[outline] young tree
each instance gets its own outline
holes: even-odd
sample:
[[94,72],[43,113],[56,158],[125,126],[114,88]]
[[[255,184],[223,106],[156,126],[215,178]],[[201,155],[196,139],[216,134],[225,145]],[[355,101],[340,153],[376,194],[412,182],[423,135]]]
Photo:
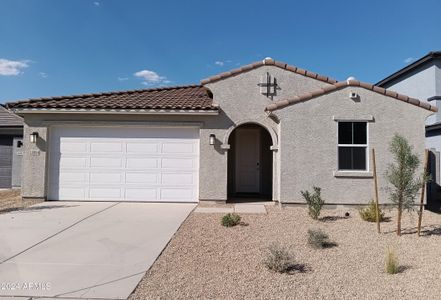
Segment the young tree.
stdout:
[[421,186],[422,180],[426,180],[425,175],[421,178],[415,177],[415,173],[420,163],[417,155],[412,152],[412,148],[404,137],[397,134],[396,133],[390,144],[390,150],[394,156],[394,163],[390,164],[386,172],[386,176],[392,187],[388,187],[389,197],[396,207],[398,211],[397,218],[397,235],[401,237],[401,219],[403,210],[412,210],[415,203],[416,194]]

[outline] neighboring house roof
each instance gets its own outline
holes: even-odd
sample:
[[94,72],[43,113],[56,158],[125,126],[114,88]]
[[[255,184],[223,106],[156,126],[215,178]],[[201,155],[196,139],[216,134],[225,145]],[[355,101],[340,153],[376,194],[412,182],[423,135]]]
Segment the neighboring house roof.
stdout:
[[317,74],[313,72],[302,69],[295,66],[289,65],[283,62],[277,61],[270,58],[265,58],[263,61],[259,61],[254,63],[243,66],[243,67],[226,72],[201,80],[201,84],[203,85],[221,80],[230,77],[258,68],[265,65],[271,65],[308,77],[321,81],[332,84],[337,82],[336,80],[329,77]]
[[200,85],[189,85],[187,86],[166,87],[127,91],[120,91],[79,95],[55,97],[31,99],[27,100],[8,103],[5,105],[9,109],[130,109],[134,110],[143,109],[180,110],[216,110],[219,108],[213,102],[211,92],[206,88]]
[[21,127],[23,126],[23,122],[22,118],[4,108],[3,106],[0,106],[0,127]]
[[389,83],[402,76],[407,74],[423,64],[427,62],[437,58],[441,58],[441,51],[433,51],[431,52],[430,52],[426,55],[405,67],[401,69],[387,77],[376,83],[375,85],[383,87]]
[[348,80],[346,81],[341,81],[329,86],[325,86],[317,90],[310,92],[297,96],[290,98],[274,102],[266,107],[265,110],[269,112],[281,109],[285,107],[310,100],[316,97],[331,93],[346,87],[351,86],[355,87],[359,87],[399,100],[403,101],[407,103],[421,107],[425,109],[430,110],[436,112],[437,108],[431,105],[426,102],[413,98],[367,83],[362,82],[355,80]]
[[426,126],[426,131],[428,132],[437,130],[441,129],[441,122],[437,122],[433,124],[431,124]]

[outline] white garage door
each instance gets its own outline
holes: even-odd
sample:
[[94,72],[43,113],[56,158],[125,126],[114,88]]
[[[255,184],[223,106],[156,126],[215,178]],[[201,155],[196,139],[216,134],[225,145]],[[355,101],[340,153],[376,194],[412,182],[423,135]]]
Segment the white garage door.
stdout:
[[48,199],[53,200],[128,201],[187,202],[196,202],[198,197],[199,137],[198,128],[105,127],[57,127],[52,128],[50,133],[49,174],[49,188]]

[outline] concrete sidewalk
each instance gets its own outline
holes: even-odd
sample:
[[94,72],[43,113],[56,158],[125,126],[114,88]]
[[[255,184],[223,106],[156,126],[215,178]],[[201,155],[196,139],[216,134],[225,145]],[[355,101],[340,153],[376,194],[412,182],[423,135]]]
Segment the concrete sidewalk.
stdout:
[[112,299],[126,299],[131,293],[184,220],[194,208],[193,204],[119,203],[45,202],[25,210],[0,215],[0,283],[7,286],[0,287],[0,300],[8,299],[4,296],[23,296]]

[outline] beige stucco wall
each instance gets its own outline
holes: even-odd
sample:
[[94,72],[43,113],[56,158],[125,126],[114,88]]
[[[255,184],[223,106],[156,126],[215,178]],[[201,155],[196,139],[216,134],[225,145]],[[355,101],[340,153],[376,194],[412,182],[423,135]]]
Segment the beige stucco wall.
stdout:
[[[387,195],[384,188],[388,185],[384,175],[388,165],[393,159],[389,151],[389,144],[394,134],[398,133],[406,137],[422,161],[424,156],[425,120],[431,112],[416,106],[360,88],[348,87],[336,92],[321,96],[311,100],[293,105],[276,112],[281,120],[281,144],[280,151],[282,163],[281,168],[281,190],[280,201],[285,202],[304,202],[300,190],[312,189],[313,184],[322,188],[322,195],[326,202],[340,204],[363,204],[373,198],[373,180],[371,176],[358,177],[366,174],[353,172],[352,177],[337,177],[333,174],[337,169],[337,122],[333,118],[339,118],[349,120],[363,120],[373,116],[373,121],[368,123],[368,135],[369,151],[373,147],[376,152],[377,171],[381,202],[388,202]],[[351,100],[348,96],[350,91],[354,91],[360,95],[359,101]],[[368,169],[372,172],[372,166]]]
[[[310,78],[273,66],[262,66],[262,67],[219,81],[205,85],[214,93],[214,102],[220,105],[221,111],[218,116],[180,116],[126,115],[56,114],[25,114],[25,135],[24,139],[25,149],[23,161],[24,168],[22,192],[24,197],[46,197],[47,181],[47,142],[50,138],[50,124],[74,124],[79,122],[84,125],[97,125],[108,124],[117,125],[134,124],[155,125],[175,123],[177,126],[194,122],[200,124],[200,182],[199,186],[200,200],[227,200],[227,166],[228,148],[227,143],[229,133],[238,125],[249,122],[261,124],[271,133],[276,144],[278,143],[279,125],[265,114],[264,107],[273,101],[316,89],[327,84],[321,81]],[[261,94],[258,85],[260,78],[268,72],[277,79],[280,89],[272,100]],[[277,150],[278,145],[274,144],[273,159],[273,199],[278,201],[279,185],[279,154]],[[29,144],[29,134],[35,131],[39,132],[40,138],[37,144]],[[211,146],[208,142],[210,134],[215,134],[217,140],[215,146]]]
[[[262,67],[228,78],[212,83],[206,85],[212,92],[214,96],[214,102],[219,104],[224,114],[224,120],[220,123],[225,124],[229,124],[229,129],[220,128],[214,132],[222,144],[224,148],[228,147],[228,138],[233,128],[239,125],[251,122],[259,124],[265,127],[273,137],[273,200],[279,200],[279,188],[280,158],[278,150],[280,124],[269,117],[264,111],[266,106],[272,102],[309,91],[317,89],[328,84],[321,81],[317,80],[272,66],[262,66]],[[202,185],[207,185],[207,190],[201,190],[201,199],[226,199],[227,177],[227,149],[222,156],[211,152],[201,155],[201,165],[208,165],[212,164],[217,167],[215,177],[212,170],[208,170],[211,175]],[[280,89],[277,90],[277,95],[271,99],[261,94],[260,89],[258,85],[261,79],[268,71],[272,77],[276,78]],[[203,137],[208,139],[208,135]],[[205,171],[201,169],[201,173]]]

